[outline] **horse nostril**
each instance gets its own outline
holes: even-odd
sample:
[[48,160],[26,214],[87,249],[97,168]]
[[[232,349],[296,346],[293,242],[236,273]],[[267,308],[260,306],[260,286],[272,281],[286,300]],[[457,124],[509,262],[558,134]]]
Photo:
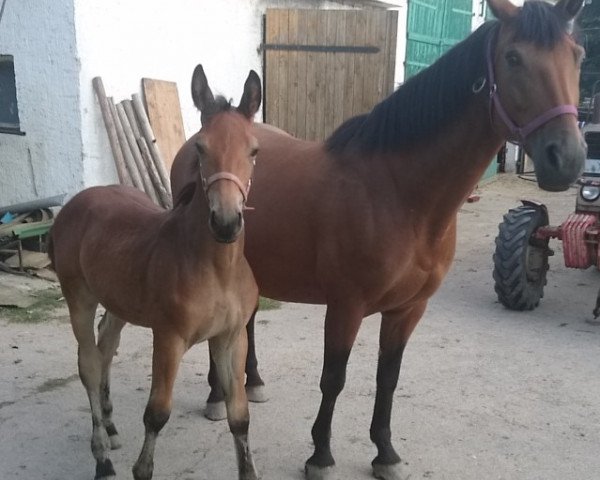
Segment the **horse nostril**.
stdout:
[[560,154],[558,146],[556,143],[550,143],[546,148],[546,152],[549,164],[554,168],[558,169],[560,166]]

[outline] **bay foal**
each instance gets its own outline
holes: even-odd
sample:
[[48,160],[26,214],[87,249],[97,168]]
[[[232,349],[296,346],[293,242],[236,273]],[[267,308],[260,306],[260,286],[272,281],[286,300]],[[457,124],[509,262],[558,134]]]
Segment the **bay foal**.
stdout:
[[[156,437],[170,416],[173,386],[182,356],[194,344],[207,339],[225,392],[227,416],[236,447],[240,480],[256,480],[257,476],[248,443],[249,412],[244,385],[244,367],[247,350],[246,323],[257,306],[258,292],[254,277],[244,256],[243,213],[257,150],[257,142],[251,131],[252,119],[261,102],[261,85],[257,74],[251,71],[246,81],[241,103],[235,110],[221,96],[215,99],[208,85],[203,69],[200,65],[195,68],[192,80],[192,97],[202,116],[202,128],[195,138],[197,175],[171,211],[166,211],[153,204],[147,196],[135,189],[122,186],[92,187],[76,195],[57,216],[50,238],[50,255],[69,309],[72,327],[79,346],[78,357],[79,375],[89,397],[93,428],[91,447],[96,461],[96,479],[115,478],[108,450],[118,446],[118,435],[111,418],[112,408],[109,392],[109,368],[125,322],[150,328],[153,332],[152,386],[144,416],[145,438],[142,450],[132,471],[136,480],[151,479]],[[100,325],[97,344],[94,332],[94,318],[98,303],[106,307],[107,315]]]

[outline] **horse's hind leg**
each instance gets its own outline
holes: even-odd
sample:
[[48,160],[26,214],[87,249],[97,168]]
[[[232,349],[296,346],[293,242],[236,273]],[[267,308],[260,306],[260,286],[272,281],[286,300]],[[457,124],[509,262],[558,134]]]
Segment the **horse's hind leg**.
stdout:
[[246,364],[245,368],[246,374],[246,393],[249,401],[259,403],[266,402],[268,398],[265,392],[264,382],[261,377],[258,371],[258,362],[256,357],[255,342],[255,320],[257,309],[255,309],[246,327],[248,342],[248,352],[246,358]]
[[244,385],[244,367],[247,351],[247,333],[245,329],[241,329],[239,333],[232,339],[229,335],[223,335],[209,340],[212,353],[215,361],[218,374],[225,396],[228,424],[233,435],[236,450],[239,476],[239,480],[257,480],[258,477],[251,453],[248,440],[249,418],[248,402]]
[[[256,311],[255,309],[246,327],[248,342],[248,351],[246,359],[246,393],[249,401],[260,403],[265,402],[268,400],[264,390],[264,383],[258,371],[258,362],[256,357],[254,335],[254,328]],[[208,381],[211,388],[204,413],[207,418],[214,421],[225,419],[227,415],[225,406],[223,389],[219,381],[213,356],[211,350],[210,359],[210,364],[208,376]]]
[[372,463],[374,477],[384,480],[400,480],[404,478],[401,471],[400,458],[393,447],[391,439],[391,419],[393,396],[398,380],[403,352],[410,335],[424,312],[426,304],[424,301],[407,312],[387,312],[382,315],[380,334],[380,352],[378,361],[376,398],[370,431],[370,437],[377,447],[378,454]]
[[78,361],[79,375],[87,393],[91,409],[93,430],[91,444],[91,449],[96,462],[95,480],[105,480],[115,478],[115,472],[111,461],[108,456],[110,449],[109,437],[104,426],[100,394],[100,388],[102,373],[102,354],[96,344],[94,329],[94,320],[97,303],[91,300],[83,302],[79,296],[71,295],[63,289],[69,309],[72,327],[78,343]]
[[121,320],[108,312],[105,312],[98,326],[98,347],[102,355],[102,371],[100,389],[100,398],[104,425],[109,436],[111,447],[113,449],[117,449],[121,447],[118,432],[112,420],[113,405],[110,396],[110,373],[112,361],[120,342],[120,333],[125,323]]
[[153,350],[152,383],[150,395],[143,417],[145,428],[145,438],[141,452],[133,468],[133,475],[135,480],[148,480],[152,478],[154,462],[153,461],[156,439],[159,433],[169,419],[171,413],[173,388],[181,359],[186,350],[186,341],[181,337],[173,332],[162,330],[153,330]]

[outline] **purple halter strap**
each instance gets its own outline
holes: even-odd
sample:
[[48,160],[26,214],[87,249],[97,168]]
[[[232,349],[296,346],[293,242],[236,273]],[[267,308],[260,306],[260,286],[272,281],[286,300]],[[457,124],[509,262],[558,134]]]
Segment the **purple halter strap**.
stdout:
[[487,67],[490,101],[490,114],[495,110],[514,138],[508,141],[519,143],[523,143],[528,136],[537,129],[555,117],[566,114],[578,116],[578,111],[576,105],[567,104],[554,107],[541,114],[522,127],[518,126],[510,117],[502,105],[498,94],[498,90],[494,73],[493,56],[492,52],[498,35],[498,28],[490,37],[487,46]]

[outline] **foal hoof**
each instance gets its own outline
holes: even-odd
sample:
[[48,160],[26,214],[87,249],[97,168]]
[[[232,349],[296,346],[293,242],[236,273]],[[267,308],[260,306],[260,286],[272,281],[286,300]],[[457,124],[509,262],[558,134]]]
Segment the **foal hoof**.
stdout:
[[305,465],[305,476],[306,480],[326,480],[331,479],[333,474],[334,466],[320,467],[307,463]]
[[218,421],[223,420],[227,418],[227,413],[225,404],[224,400],[219,402],[207,402],[206,407],[204,411],[204,416],[208,419],[214,421]]
[[103,461],[98,461],[96,464],[96,470],[94,480],[116,480],[116,474],[114,468],[110,459],[107,458]]
[[402,473],[402,469],[401,464],[384,465],[372,463],[373,472],[373,476],[378,479],[383,480],[408,480],[410,477],[410,475],[406,475]]
[[111,450],[116,450],[121,448],[122,446],[119,435],[117,434],[109,436],[110,446],[111,446]]
[[262,403],[267,402],[269,398],[266,394],[266,391],[264,385],[257,385],[255,386],[246,386],[246,392],[248,401],[256,403]]

